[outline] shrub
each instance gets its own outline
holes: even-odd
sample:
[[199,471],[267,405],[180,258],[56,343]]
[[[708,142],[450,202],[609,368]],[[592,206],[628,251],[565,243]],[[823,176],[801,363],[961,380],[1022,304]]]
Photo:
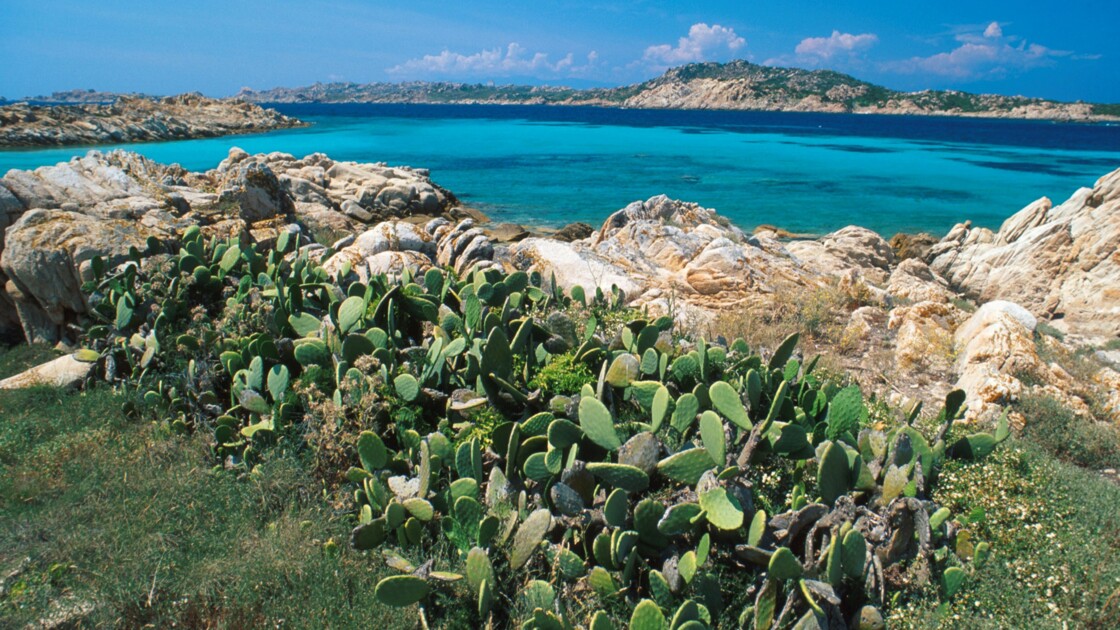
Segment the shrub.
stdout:
[[1087,468],[1096,469],[1120,467],[1120,431],[1114,426],[1096,422],[1092,419],[1079,416],[1052,397],[1036,395],[1026,395],[1021,400],[1017,407],[1026,419],[1022,435],[1023,439],[1033,442],[1060,460]]
[[[318,450],[327,495],[342,497],[353,526],[349,544],[357,551],[383,550],[400,574],[379,581],[374,595],[389,607],[419,604],[420,621],[550,627],[588,622],[591,615],[634,627],[664,626],[664,615],[699,625],[837,624],[861,613],[875,616],[886,603],[879,595],[940,579],[949,601],[973,568],[930,496],[946,460],[983,458],[1009,435],[1005,422],[993,434],[951,434],[965,397],[952,391],[929,435],[907,424],[871,424],[890,414],[874,401],[871,412],[859,387],[820,377],[796,356],[799,334],[788,335],[763,356],[744,341],[713,343],[685,336],[670,344],[671,318],[645,319],[624,308],[621,291],[559,291],[545,286],[540,275],[479,269],[460,278],[440,270],[361,281],[345,267],[333,276],[298,251],[285,232],[268,252],[232,241],[204,242],[196,229],[185,234],[181,250],[157,267],[137,252],[132,263],[113,271],[94,260],[91,304],[100,323],[90,328],[85,341],[102,352],[102,370],[143,399],[138,411],[169,422],[170,429],[207,435],[227,468],[267,478],[271,454]],[[802,307],[798,321],[824,326],[836,301],[853,297],[831,289]],[[589,313],[579,332],[569,314]]]

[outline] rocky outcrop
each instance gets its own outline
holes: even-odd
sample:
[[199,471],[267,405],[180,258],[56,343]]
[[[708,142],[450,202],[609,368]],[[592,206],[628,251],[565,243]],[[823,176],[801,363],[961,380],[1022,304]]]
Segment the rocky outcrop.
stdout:
[[803,240],[790,243],[786,248],[804,264],[823,274],[835,276],[857,274],[877,284],[885,282],[895,261],[894,252],[889,243],[876,233],[865,228],[854,226],[849,226],[816,240]]
[[1000,299],[1016,302],[1065,332],[1088,338],[1115,338],[1120,336],[1120,169],[1100,178],[1093,188],[1082,188],[1061,205],[1053,206],[1049,199],[1041,198],[1007,219],[996,233],[967,223],[956,225],[926,256],[932,270],[947,279],[952,287],[983,302]]
[[763,235],[748,236],[711,210],[658,195],[644,202],[635,202],[609,216],[600,228],[587,238],[568,242],[544,238],[529,238],[510,247],[507,266],[540,271],[547,279],[554,274],[558,284],[566,288],[577,285],[587,288],[618,286],[637,305],[648,305],[660,313],[700,314],[758,303],[788,287],[808,287],[820,281],[819,275],[800,264],[779,241]]
[[[130,152],[92,153],[69,162],[30,171],[9,171],[0,181],[0,261],[0,332],[18,327],[23,339],[56,342],[87,308],[80,287],[91,278],[89,262],[98,256],[113,264],[124,261],[132,248],[144,252],[150,239],[172,241],[188,227],[197,224],[209,236],[268,243],[284,228],[296,231],[306,243],[315,240],[330,243],[342,236],[362,233],[372,224],[391,219],[459,218],[455,196],[431,182],[427,170],[334,161],[319,153],[300,158],[280,153],[252,155],[235,148],[217,168],[199,174],[160,164]],[[469,253],[487,251],[478,244]]]
[[[423,273],[433,267],[448,268],[461,275],[487,268],[534,271],[565,288],[620,289],[628,303],[653,315],[671,315],[689,329],[707,330],[723,316],[761,313],[768,318],[809,305],[820,328],[837,321],[836,352],[852,358],[877,392],[938,404],[952,383],[968,391],[969,419],[990,417],[1028,392],[1054,396],[1079,413],[1089,413],[1087,385],[1039,349],[1058,341],[1035,333],[1039,320],[1050,317],[1074,336],[1113,330],[1118,302],[1115,291],[1118,186],[1116,172],[1057,208],[1042,200],[1010,219],[998,233],[959,226],[929,252],[930,265],[915,256],[899,261],[891,245],[869,230],[850,226],[816,240],[786,240],[770,229],[749,236],[709,208],[660,196],[635,202],[609,216],[598,229],[571,226],[561,238],[525,236],[517,225],[487,230],[446,191],[431,182],[427,170],[335,161],[319,153],[300,158],[280,153],[251,155],[234,148],[216,169],[197,173],[155,163],[129,152],[98,153],[34,171],[12,171],[0,180],[0,215],[8,226],[0,245],[0,299],[6,300],[0,326],[17,324],[28,340],[55,341],[87,311],[80,285],[89,280],[94,256],[116,265],[155,241],[173,244],[182,231],[197,224],[205,235],[268,244],[286,229],[332,274],[366,280],[377,274]],[[1101,388],[1114,381],[1112,372],[1098,371]],[[980,301],[978,310],[960,296],[962,288]]]
[[335,82],[292,88],[277,88],[259,91],[244,88],[237,96],[257,103],[297,102],[342,103],[423,103],[623,106],[629,108],[751,110],[814,112],[842,112],[1070,120],[1118,120],[1114,109],[1081,102],[1067,103],[1027,97],[945,91],[902,92],[872,84],[838,72],[761,65],[739,60],[724,63],[692,63],[667,70],[662,76],[634,85],[612,88],[575,89],[561,86],[501,86],[440,82],[371,83],[365,84]]
[[0,107],[0,146],[51,146],[137,142],[197,138],[261,132],[305,125],[301,121],[245,101],[207,98],[196,93],[157,99],[123,95],[109,105],[30,105],[22,103]]

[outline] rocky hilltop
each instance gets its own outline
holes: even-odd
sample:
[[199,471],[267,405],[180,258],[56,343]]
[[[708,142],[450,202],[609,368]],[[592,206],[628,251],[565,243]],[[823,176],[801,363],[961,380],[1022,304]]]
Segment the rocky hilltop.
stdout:
[[[281,153],[250,155],[235,148],[217,168],[201,173],[159,164],[131,152],[92,153],[55,166],[7,173],[0,182],[0,328],[31,341],[66,341],[89,310],[81,285],[92,278],[95,257],[113,266],[177,246],[185,230],[198,225],[205,236],[268,244],[285,231],[332,274],[361,278],[441,267],[463,274],[491,267],[537,271],[564,287],[619,289],[626,302],[653,315],[669,315],[694,332],[738,329],[753,336],[791,310],[802,314],[795,327],[815,327],[831,351],[865,385],[892,399],[939,401],[953,383],[969,392],[969,417],[990,415],[1030,390],[1054,396],[1082,414],[1102,408],[1096,388],[1112,391],[1107,413],[1120,415],[1120,373],[1103,365],[1075,370],[1053,357],[1075,355],[1071,341],[1105,344],[1120,337],[1120,256],[1120,170],[1106,176],[1057,207],[1042,199],[1010,218],[997,233],[959,225],[922,257],[904,258],[876,233],[852,225],[816,240],[782,241],[774,231],[746,234],[711,209],[661,196],[633,203],[609,216],[598,229],[564,229],[564,237],[532,236],[514,228],[512,243],[462,208],[453,194],[434,183],[425,169],[335,161],[320,153],[299,158]],[[1066,334],[1041,334],[1042,322]]]
[[834,71],[763,66],[740,60],[727,63],[695,63],[671,69],[661,76],[639,84],[615,88],[578,89],[547,86],[502,86],[440,82],[374,83],[321,83],[299,88],[278,88],[260,91],[244,88],[237,97],[254,102],[517,104],[589,105],[652,109],[710,109],[963,116],[1086,121],[1120,120],[1120,106],[1061,102],[1017,96],[987,95],[953,91],[899,92]]
[[304,125],[301,121],[244,101],[229,99],[213,99],[193,93],[159,99],[119,95],[112,104],[94,105],[32,105],[21,103],[0,107],[0,146],[51,146],[175,140],[260,132]]

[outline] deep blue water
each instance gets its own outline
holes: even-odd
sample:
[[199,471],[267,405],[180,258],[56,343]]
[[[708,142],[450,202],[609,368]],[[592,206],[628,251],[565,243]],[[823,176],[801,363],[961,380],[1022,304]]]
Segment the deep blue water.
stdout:
[[[554,225],[580,220],[595,224],[628,202],[661,193],[713,207],[746,229],[768,222],[796,232],[822,233],[855,223],[889,235],[899,231],[930,231],[939,235],[964,218],[994,228],[1012,213],[1044,194],[1058,202],[1120,165],[1120,126],[930,117],[758,112],[675,111],[543,106],[309,105],[275,105],[278,110],[314,123],[310,128],[224,138],[127,145],[154,159],[200,170],[215,166],[234,145],[251,152],[284,151],[298,156],[320,151],[341,160],[376,161],[430,168],[435,181],[498,220]],[[88,147],[26,151],[0,151],[0,171],[52,164],[84,153]]]

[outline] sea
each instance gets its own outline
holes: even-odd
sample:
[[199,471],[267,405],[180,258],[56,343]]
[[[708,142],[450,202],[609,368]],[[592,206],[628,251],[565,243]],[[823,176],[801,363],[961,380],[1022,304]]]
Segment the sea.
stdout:
[[320,151],[335,159],[429,168],[434,181],[495,220],[553,228],[579,220],[597,227],[609,214],[631,202],[663,194],[714,209],[747,231],[763,223],[804,235],[820,235],[856,223],[888,237],[898,232],[928,232],[939,236],[964,219],[994,229],[1017,210],[1044,195],[1058,203],[1120,165],[1120,125],[968,118],[775,112],[692,111],[540,106],[383,104],[278,104],[269,106],[312,123],[308,128],[207,139],[108,146],[0,151],[0,172],[54,164],[96,149],[128,148],[155,160],[197,170],[214,168],[234,145],[252,153],[278,151],[300,156]]

